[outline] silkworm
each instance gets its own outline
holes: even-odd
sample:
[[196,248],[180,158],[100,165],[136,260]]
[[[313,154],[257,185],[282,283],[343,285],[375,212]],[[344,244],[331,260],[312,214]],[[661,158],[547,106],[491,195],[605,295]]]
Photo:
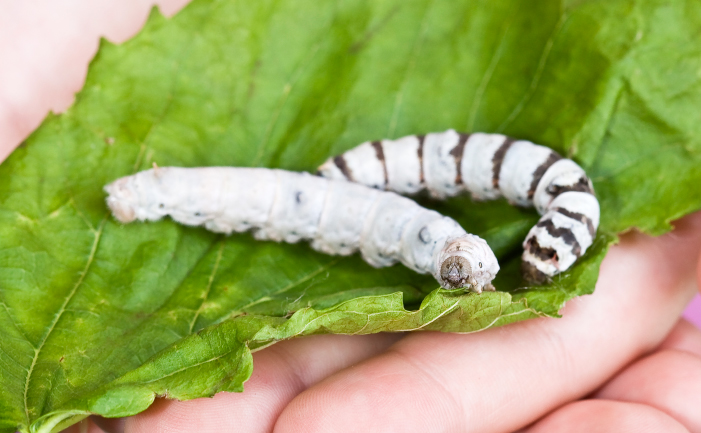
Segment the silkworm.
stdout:
[[468,233],[454,220],[422,207],[411,200],[395,194],[344,181],[331,180],[308,174],[274,169],[219,167],[193,168],[162,167],[144,171],[116,180],[105,187],[108,205],[116,219],[123,223],[139,220],[158,220],[168,215],[177,222],[192,226],[203,226],[211,231],[227,234],[251,230],[255,239],[294,243],[306,239],[314,249],[331,255],[349,255],[359,250],[364,260],[376,267],[390,266],[398,261],[418,273],[431,273],[443,287],[449,289],[465,288],[480,293],[484,290],[495,290],[491,282],[500,268],[496,258],[484,239]]
[[600,210],[592,184],[583,169],[572,160],[563,158],[549,148],[524,140],[516,140],[503,135],[482,133],[460,134],[452,129],[444,132],[409,136],[397,139],[366,142],[338,156],[330,158],[320,167],[318,173],[326,178],[356,182],[382,190],[389,190],[404,194],[413,194],[425,189],[435,198],[444,198],[468,191],[475,200],[488,200],[504,197],[512,204],[520,206],[534,206],[542,216],[536,225],[530,230],[523,243],[522,270],[524,277],[533,282],[542,283],[569,268],[592,244],[599,224]]

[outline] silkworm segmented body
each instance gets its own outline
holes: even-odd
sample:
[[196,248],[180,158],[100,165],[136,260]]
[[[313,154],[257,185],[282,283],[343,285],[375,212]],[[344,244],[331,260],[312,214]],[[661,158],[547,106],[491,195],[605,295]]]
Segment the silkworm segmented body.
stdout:
[[347,255],[359,250],[363,258],[374,267],[390,266],[398,261],[416,272],[432,274],[442,286],[449,289],[466,288],[479,293],[483,290],[495,290],[491,283],[499,269],[496,258],[486,242],[477,236],[466,233],[454,220],[422,207],[411,200],[390,192],[381,191],[345,181],[330,180],[308,174],[271,169],[218,167],[192,168],[162,167],[118,179],[105,187],[108,205],[117,219],[125,224],[135,220],[157,220],[169,214],[175,221],[192,226],[203,226],[212,231],[227,234],[252,230],[255,239],[293,242],[308,239],[315,250],[334,255]]
[[456,195],[465,190],[470,192],[475,200],[485,200],[505,197],[510,203],[521,206],[534,206],[542,216],[538,223],[532,228],[523,242],[522,271],[527,280],[541,283],[570,267],[592,245],[599,222],[600,209],[591,183],[583,169],[570,159],[565,159],[549,148],[523,140],[515,140],[500,134],[460,134],[453,130],[444,132],[363,143],[341,155],[328,159],[319,169],[319,174],[327,178],[352,181],[383,190],[389,190],[404,194],[414,194],[426,188],[435,199]]

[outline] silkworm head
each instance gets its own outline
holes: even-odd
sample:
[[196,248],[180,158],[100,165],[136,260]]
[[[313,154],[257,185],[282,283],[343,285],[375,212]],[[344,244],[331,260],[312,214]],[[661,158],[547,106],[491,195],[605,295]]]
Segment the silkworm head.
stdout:
[[492,251],[484,240],[474,235],[466,234],[459,237],[447,239],[442,249],[436,252],[436,270],[434,275],[444,288],[451,290],[463,288],[479,293],[492,288],[491,282],[499,270],[498,262]]
[[452,256],[441,263],[440,276],[442,281],[447,288],[451,289],[455,289],[467,286],[472,275],[472,267],[466,258],[459,256]]

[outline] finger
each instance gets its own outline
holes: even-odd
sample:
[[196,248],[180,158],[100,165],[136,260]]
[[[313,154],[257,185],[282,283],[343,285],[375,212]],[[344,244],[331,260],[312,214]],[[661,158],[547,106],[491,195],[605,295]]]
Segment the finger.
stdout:
[[114,0],[96,2],[87,0],[79,1],[45,1],[31,2],[0,2],[0,62],[3,66],[0,70],[0,161],[4,160],[10,152],[38,126],[50,110],[57,112],[63,111],[73,102],[74,94],[83,86],[88,66],[98,47],[100,35],[114,41],[121,42],[134,35],[144,23],[153,4],[158,3],[166,13],[173,14],[187,2],[186,0],[131,0],[126,2]]
[[689,431],[701,433],[701,362],[701,358],[686,352],[666,350],[655,353],[636,362],[619,374],[595,394],[596,398],[611,400],[618,400],[648,405],[666,413],[682,423]]
[[602,432],[671,433],[686,433],[687,431],[681,424],[665,413],[644,405],[601,400],[584,400],[569,404],[557,410],[526,430],[527,433],[548,433],[557,432],[580,433]]
[[699,357],[701,357],[701,331],[696,326],[684,319],[680,319],[668,336],[665,339],[659,347],[658,350],[676,350],[688,352],[694,354]]
[[61,431],[61,433],[109,433],[104,431],[94,423],[93,423],[91,418],[87,418],[89,419],[85,419],[78,423],[73,425],[66,429]]
[[192,432],[193,426],[197,426],[197,433],[232,431],[253,432],[270,432],[279,414],[292,398],[311,385],[329,375],[382,351],[400,338],[401,334],[378,334],[358,337],[335,335],[317,336],[280,343],[254,354],[254,370],[251,378],[245,385],[245,393],[220,393],[210,399],[205,398],[183,402],[159,399],[146,411],[127,420],[125,431],[129,433]]
[[296,397],[281,415],[276,427],[278,433],[305,431],[448,431],[469,429],[482,432],[512,431],[531,422],[557,407],[590,393],[628,363],[658,345],[674,324],[695,290],[694,286],[696,258],[701,239],[701,213],[680,221],[674,234],[655,239],[635,234],[623,237],[620,245],[613,247],[602,266],[596,293],[569,303],[562,319],[547,319],[527,321],[503,328],[467,335],[432,333],[416,333],[408,336],[385,353],[356,367],[333,376]]
[[92,422],[97,426],[105,433],[120,433],[124,432],[126,422],[126,418],[104,418],[100,416],[94,416],[96,415],[90,417],[91,422]]

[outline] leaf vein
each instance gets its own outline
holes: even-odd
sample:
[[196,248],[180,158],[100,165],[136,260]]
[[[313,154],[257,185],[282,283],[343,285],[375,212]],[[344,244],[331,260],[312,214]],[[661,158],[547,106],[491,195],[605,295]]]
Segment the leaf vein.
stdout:
[[405,69],[399,91],[395,99],[395,103],[393,108],[388,127],[387,137],[392,138],[395,132],[396,126],[398,122],[399,112],[403,102],[403,97],[409,77],[413,71],[420,50],[428,28],[428,21],[429,11],[434,3],[434,1],[431,1],[424,11],[422,20],[419,28],[419,32],[415,40],[407,67]]
[[34,348],[29,341],[26,335],[20,327],[11,313],[9,308],[6,303],[4,297],[3,292],[4,291],[0,290],[0,303],[5,310],[10,321],[15,328],[28,344]]
[[261,297],[239,308],[221,320],[222,321],[238,316],[248,308],[262,302],[272,299],[271,296],[279,295],[311,279],[334,266],[343,258],[341,257],[337,257],[317,269],[307,274],[295,281],[290,283],[286,286],[274,292]]
[[198,318],[203,310],[208,297],[211,291],[211,288],[222,258],[224,246],[223,240],[220,244],[215,262],[213,266],[212,271],[208,279],[207,285],[202,300],[191,321],[189,327],[189,333],[191,334]]
[[523,110],[525,106],[533,96],[538,86],[554,43],[556,37],[562,29],[564,24],[568,18],[568,14],[562,13],[551,34],[544,46],[536,71],[530,84],[523,97],[509,115],[496,130],[496,132],[503,132]]
[[433,319],[415,328],[401,330],[404,331],[412,331],[421,329],[436,321],[442,317],[448,314],[453,311],[460,301],[458,300],[452,305],[448,308],[446,309],[438,315]]
[[266,126],[262,140],[258,147],[258,150],[253,161],[253,166],[259,165],[266,147],[269,142],[273,131],[287,102],[289,96],[303,72],[306,66],[308,66],[320,48],[320,42],[313,46],[300,64],[298,65],[290,78],[283,87],[282,95],[280,97],[270,120]]
[[511,23],[509,22],[505,27],[503,31],[496,51],[495,51],[475,93],[475,97],[471,106],[467,129],[468,133],[473,131],[475,119],[484,94],[502,55],[505,44],[507,34]]
[[107,219],[107,215],[104,216],[94,236],[94,241],[85,266],[74,286],[66,298],[44,334],[39,345],[34,349],[35,353],[27,373],[23,395],[24,407],[27,425],[31,424],[29,413],[28,394],[32,376],[39,356],[43,347],[65,311],[68,304],[73,298],[82,284],[94,260],[101,236]]

